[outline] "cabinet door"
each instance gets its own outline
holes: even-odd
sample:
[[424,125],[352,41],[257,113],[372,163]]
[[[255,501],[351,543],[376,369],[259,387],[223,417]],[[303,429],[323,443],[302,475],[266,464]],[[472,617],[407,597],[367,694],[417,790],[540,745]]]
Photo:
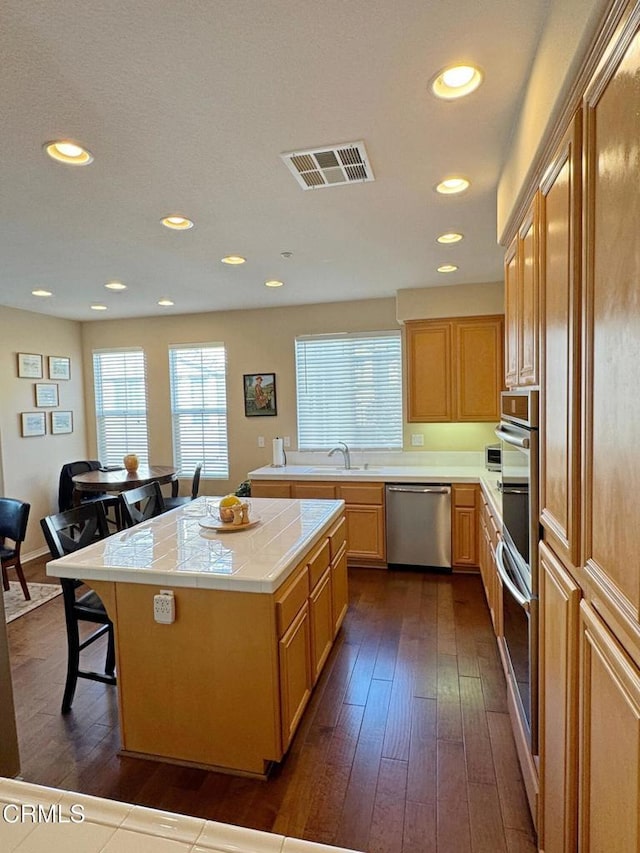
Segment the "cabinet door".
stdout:
[[640,454],[637,449],[640,418],[640,394],[638,390],[638,365],[640,361],[639,282],[640,196],[638,186],[640,123],[640,38],[638,31],[640,11],[637,7],[585,97],[584,127],[586,164],[584,257],[589,259],[585,271],[584,411],[583,438],[585,465],[583,476],[583,556],[587,578],[609,605],[612,620],[616,619],[633,639],[637,648],[640,644],[640,533],[637,521],[640,516]]
[[365,560],[384,561],[386,556],[383,507],[367,505],[363,506],[346,505],[348,558],[352,560],[361,559]]
[[347,555],[346,546],[341,551],[334,559],[331,565],[332,581],[331,579],[333,632],[335,636],[341,626],[347,612],[348,606],[348,586]]
[[312,680],[310,653],[310,628],[309,605],[305,603],[285,634],[279,641],[279,661],[281,712],[281,726],[283,745],[283,753],[287,749],[310,696]]
[[577,849],[577,803],[578,769],[577,741],[578,737],[578,677],[580,589],[548,547],[543,542],[540,547],[540,619],[539,678],[540,690],[539,703],[540,713],[539,726],[540,768],[541,776],[538,830],[542,849],[547,853],[571,853]]
[[504,365],[503,350],[504,326],[502,316],[491,316],[486,318],[477,318],[457,321],[454,326],[455,334],[455,380],[456,420],[463,422],[483,422],[499,420],[500,414],[499,398],[503,383]]
[[464,567],[469,566],[478,566],[478,535],[477,486],[470,484],[453,484],[452,489],[452,562],[454,566]]
[[555,154],[541,187],[540,202],[540,258],[541,331],[540,460],[540,508],[545,537],[570,570],[579,565],[580,459],[579,439],[580,419],[580,342],[581,156],[581,115],[578,114]]
[[452,369],[451,356],[452,334],[450,322],[440,323],[429,322],[424,324],[418,323],[406,323],[407,390],[407,418],[409,422],[446,422],[453,420],[453,407],[451,373]]
[[515,388],[518,383],[518,314],[519,310],[518,299],[518,240],[516,236],[505,256],[505,383],[507,388]]
[[519,233],[518,258],[519,268],[518,293],[518,386],[538,385],[538,345],[539,323],[538,296],[538,275],[539,269],[537,195]]
[[251,486],[251,496],[259,498],[291,498],[291,483],[286,482],[266,481],[252,481]]
[[332,647],[334,634],[334,626],[332,613],[331,571],[328,566],[325,572],[312,591],[309,599],[310,611],[312,668],[313,682],[317,681]]
[[640,849],[639,813],[640,809],[640,672],[629,659],[593,609],[583,601],[581,605],[582,633],[582,662],[579,818],[579,850],[583,853],[596,853],[600,851],[635,851]]

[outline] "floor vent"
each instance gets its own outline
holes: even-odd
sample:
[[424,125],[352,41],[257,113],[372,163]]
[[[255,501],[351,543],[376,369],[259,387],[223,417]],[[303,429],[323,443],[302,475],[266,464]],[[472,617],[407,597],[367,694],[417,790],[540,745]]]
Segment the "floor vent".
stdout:
[[336,145],[319,147],[305,151],[297,151],[281,154],[281,157],[299,184],[304,190],[355,183],[369,182],[375,180],[366,152],[364,143],[361,141]]

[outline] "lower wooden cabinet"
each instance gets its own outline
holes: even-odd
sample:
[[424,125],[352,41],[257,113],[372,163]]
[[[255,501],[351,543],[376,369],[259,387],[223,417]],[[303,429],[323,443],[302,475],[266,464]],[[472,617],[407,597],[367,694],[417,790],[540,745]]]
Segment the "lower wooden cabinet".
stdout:
[[311,641],[310,612],[309,605],[306,601],[279,642],[280,699],[281,703],[281,728],[283,751],[288,747],[309,699],[313,682],[310,654]]
[[477,505],[478,487],[474,484],[453,484],[452,489],[452,563],[454,567],[478,567],[478,520]]
[[539,554],[540,563],[539,652],[539,706],[540,788],[538,830],[541,849],[548,853],[568,853],[577,849],[578,735],[578,676],[580,588],[547,545],[541,542]]
[[311,654],[312,676],[313,684],[317,681],[333,645],[334,633],[334,628],[332,606],[332,585],[331,569],[329,565],[311,593],[309,599],[311,630]]
[[333,635],[335,636],[338,632],[346,615],[348,607],[348,584],[347,561],[347,553],[346,546],[342,548],[332,561],[331,566],[331,583],[332,605]]
[[348,556],[350,560],[382,561],[386,560],[384,507],[364,505],[360,506],[347,505],[345,509],[347,522]]
[[640,672],[592,607],[583,600],[581,604],[581,657],[582,661],[580,754],[579,827],[578,849],[583,853],[636,851],[640,849],[640,714]]

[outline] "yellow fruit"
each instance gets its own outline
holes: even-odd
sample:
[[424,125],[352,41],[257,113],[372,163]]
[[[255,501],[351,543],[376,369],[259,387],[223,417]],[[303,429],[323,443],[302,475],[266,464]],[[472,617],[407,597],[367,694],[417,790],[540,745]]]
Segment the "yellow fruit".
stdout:
[[220,501],[220,507],[229,507],[240,503],[240,499],[236,496],[232,494],[223,497]]

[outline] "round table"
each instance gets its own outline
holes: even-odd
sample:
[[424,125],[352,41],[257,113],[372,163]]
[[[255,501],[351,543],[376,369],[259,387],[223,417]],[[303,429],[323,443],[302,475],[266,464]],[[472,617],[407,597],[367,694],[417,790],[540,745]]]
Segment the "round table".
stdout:
[[124,469],[113,471],[104,471],[96,470],[76,475],[72,478],[75,490],[79,492],[120,492],[145,485],[155,480],[161,484],[165,484],[177,480],[177,472],[175,468],[170,466],[153,466],[140,465],[136,471],[130,473]]

